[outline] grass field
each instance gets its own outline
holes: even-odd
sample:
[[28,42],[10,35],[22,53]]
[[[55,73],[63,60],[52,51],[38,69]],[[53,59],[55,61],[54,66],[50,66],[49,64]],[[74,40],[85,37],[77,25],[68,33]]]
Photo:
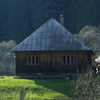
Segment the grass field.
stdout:
[[0,100],[19,100],[19,99],[21,96],[21,94],[25,94],[25,100],[31,100],[29,99],[34,100],[31,98],[40,99],[63,99],[74,98],[73,93],[72,81],[71,80],[61,79],[13,79],[13,77],[5,77],[0,79]]

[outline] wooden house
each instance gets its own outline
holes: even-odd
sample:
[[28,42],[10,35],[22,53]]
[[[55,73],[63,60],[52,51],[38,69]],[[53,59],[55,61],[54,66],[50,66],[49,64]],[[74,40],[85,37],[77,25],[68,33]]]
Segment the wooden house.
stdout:
[[[15,61],[16,59],[16,74],[23,74],[42,73],[72,73],[85,71],[88,65],[91,66],[92,62],[92,57],[94,54],[91,49],[90,49],[81,42],[68,31],[63,25],[63,23],[60,23],[56,20],[52,18],[50,20],[45,23],[28,37],[24,40],[11,51],[16,55]],[[60,22],[63,22],[63,18],[62,21]]]

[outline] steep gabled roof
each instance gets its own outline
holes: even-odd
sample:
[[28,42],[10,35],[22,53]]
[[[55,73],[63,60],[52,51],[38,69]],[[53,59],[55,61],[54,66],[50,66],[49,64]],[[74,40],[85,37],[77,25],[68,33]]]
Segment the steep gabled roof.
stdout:
[[18,51],[59,51],[63,50],[61,51],[66,50],[91,50],[81,42],[75,37],[63,26],[57,21],[56,20],[52,18],[53,19],[51,19],[44,24],[38,29],[34,32],[28,37],[23,41],[16,47],[12,50],[13,52]]

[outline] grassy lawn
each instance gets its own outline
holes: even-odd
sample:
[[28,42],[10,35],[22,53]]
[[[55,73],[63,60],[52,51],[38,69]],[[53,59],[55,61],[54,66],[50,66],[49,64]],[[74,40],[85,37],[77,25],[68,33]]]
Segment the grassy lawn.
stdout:
[[74,98],[73,93],[72,81],[71,80],[61,79],[13,79],[13,77],[5,77],[0,79],[0,100],[19,100],[21,93],[25,94],[25,100],[29,100],[33,98],[40,99],[63,99]]

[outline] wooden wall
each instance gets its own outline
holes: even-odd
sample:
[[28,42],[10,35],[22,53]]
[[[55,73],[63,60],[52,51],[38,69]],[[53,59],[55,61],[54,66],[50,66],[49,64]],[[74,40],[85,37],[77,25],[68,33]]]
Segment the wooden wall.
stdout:
[[[86,71],[86,69],[88,65],[90,66],[92,62],[92,56],[90,52],[82,51],[51,51],[53,52],[49,51],[47,52],[15,52],[16,56],[16,74],[21,73],[29,73],[44,72],[49,72],[47,73],[51,72],[49,73],[54,72],[68,72],[66,73],[81,72]],[[27,65],[27,56],[30,55],[39,55],[40,59],[38,60],[40,60],[40,64],[38,65]],[[73,65],[63,65],[62,62],[62,56],[64,56],[65,55],[74,55],[75,57],[75,64]]]

